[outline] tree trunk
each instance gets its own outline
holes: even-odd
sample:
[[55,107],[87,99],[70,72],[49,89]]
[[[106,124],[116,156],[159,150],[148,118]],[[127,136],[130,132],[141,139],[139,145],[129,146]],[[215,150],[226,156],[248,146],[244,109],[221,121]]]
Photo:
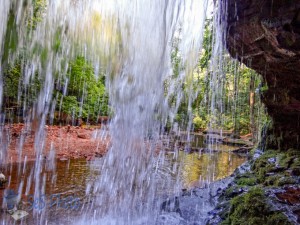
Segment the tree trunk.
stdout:
[[251,72],[250,83],[249,98],[249,102],[250,120],[250,128],[252,136],[252,141],[255,142],[256,140],[256,134],[255,117],[254,113],[255,97],[255,76],[253,72]]

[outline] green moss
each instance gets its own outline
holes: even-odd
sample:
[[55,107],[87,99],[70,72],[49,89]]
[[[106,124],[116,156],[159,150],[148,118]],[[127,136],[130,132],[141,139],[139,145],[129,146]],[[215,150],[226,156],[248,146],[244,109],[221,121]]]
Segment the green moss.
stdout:
[[241,178],[236,180],[236,184],[242,186],[253,186],[257,184],[257,179],[254,177],[250,177],[252,178]]
[[[295,156],[288,156],[288,154],[287,153],[271,150],[272,151],[268,151],[263,155],[252,163],[252,167],[251,168],[255,174],[257,178],[257,183],[262,183],[268,185],[273,185],[275,184],[274,179],[277,179],[275,178],[270,178],[266,177],[267,173],[273,172],[278,173],[279,171],[281,172],[291,166],[295,160],[294,161]],[[276,158],[276,162],[278,162],[278,167],[277,167],[276,163],[275,163],[269,160],[272,158]]]
[[278,184],[278,180],[284,176],[282,175],[273,175],[275,176],[270,176],[266,178],[263,184],[266,186],[277,186]]
[[[231,200],[231,207],[229,215],[229,220],[230,224],[234,225],[241,224],[253,224],[253,222],[258,222],[257,217],[260,213],[261,212],[266,212],[265,208],[264,195],[262,190],[257,188],[252,188],[247,194],[239,196],[236,197]],[[263,215],[263,217],[259,219],[264,220],[265,215]],[[258,224],[260,223],[255,223]]]
[[238,186],[235,185],[231,187],[226,189],[224,195],[225,198],[228,199],[235,197],[238,195],[239,195],[245,191]]
[[[291,224],[283,214],[281,215],[276,212],[271,211],[267,204],[264,192],[261,188],[256,187],[251,189],[248,193],[236,197],[231,200],[231,206],[228,217],[224,221],[222,224],[239,225],[246,225],[269,224],[274,224],[269,222],[271,221],[276,221],[277,218],[280,222],[280,224]],[[278,224],[277,221],[275,224]]]
[[230,221],[228,216],[224,221],[221,222],[221,225],[230,225]]
[[[227,198],[231,198],[230,205],[230,209],[225,212],[220,213],[221,217],[223,220],[222,225],[249,225],[251,224],[256,225],[260,224],[273,225],[289,225],[291,224],[283,213],[272,211],[268,204],[263,190],[260,186],[282,186],[288,184],[295,184],[297,181],[292,177],[290,175],[294,168],[300,169],[300,162],[299,151],[291,149],[286,152],[274,151],[268,151],[259,158],[252,162],[251,168],[252,172],[236,175],[234,183],[237,184],[232,186],[225,191],[225,195]],[[246,193],[238,192],[241,186],[247,186],[245,187],[254,186]],[[295,170],[295,175],[299,170]]]
[[225,192],[225,197],[231,197],[231,196],[234,191],[235,186],[234,188],[233,186],[231,187],[226,189]]
[[300,158],[294,158],[294,159],[290,167],[291,168],[299,168],[300,166]]
[[289,167],[293,164],[295,157],[296,156],[289,156],[286,154],[282,155],[284,154],[282,154],[279,159],[279,165],[282,167],[287,168],[291,168]]
[[253,162],[252,167],[251,169],[256,172],[262,167],[266,167],[267,165],[271,165],[273,164],[268,161],[270,158],[274,158],[280,153],[277,151],[272,150],[268,151]]
[[248,172],[247,172],[243,174],[238,174],[235,179],[235,183],[240,186],[255,186],[253,185],[257,184],[257,179],[254,173]]
[[254,174],[250,172],[245,172],[247,173],[239,174],[235,177],[237,178],[249,178],[254,177]]
[[291,149],[293,148],[289,149],[288,148],[287,154],[286,152],[287,156],[296,156],[300,157],[300,151],[296,149]]
[[219,216],[222,220],[226,220],[229,214],[230,205],[229,202],[227,202],[219,204],[216,208],[218,210],[223,209],[219,212],[218,216],[219,214]]
[[272,215],[271,215],[267,217],[267,221],[266,225],[291,225],[292,223],[288,221],[286,217],[283,213],[279,212],[273,212]]
[[289,184],[295,184],[297,182],[294,178],[290,177],[282,177],[278,180],[277,181],[277,185],[280,186],[286,185]]

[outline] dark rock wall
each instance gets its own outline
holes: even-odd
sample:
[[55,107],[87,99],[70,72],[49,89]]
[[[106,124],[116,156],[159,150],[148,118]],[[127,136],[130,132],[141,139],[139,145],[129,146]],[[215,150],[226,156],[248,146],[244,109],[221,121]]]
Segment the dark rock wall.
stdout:
[[227,47],[231,55],[254,69],[263,76],[265,83],[267,83],[268,89],[262,91],[262,98],[267,107],[269,113],[273,119],[273,128],[268,131],[268,147],[284,149],[293,148],[299,149],[300,145],[300,41],[300,0],[225,0],[228,8],[227,21],[228,25],[227,30]]

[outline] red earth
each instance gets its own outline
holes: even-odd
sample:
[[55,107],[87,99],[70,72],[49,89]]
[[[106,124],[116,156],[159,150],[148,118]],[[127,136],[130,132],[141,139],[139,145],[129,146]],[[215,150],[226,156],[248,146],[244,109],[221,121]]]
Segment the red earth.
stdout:
[[[77,158],[85,158],[89,161],[95,157],[100,157],[106,153],[110,142],[109,137],[103,138],[97,138],[93,137],[93,132],[100,128],[100,126],[88,127],[60,126],[44,126],[46,138],[45,137],[43,145],[39,144],[37,148],[44,148],[42,149],[37,149],[43,157],[48,158],[51,147],[55,149],[56,157],[60,159]],[[27,157],[27,161],[36,160],[35,138],[35,132],[26,130],[24,124],[12,124],[4,126],[4,138],[7,144],[5,157],[3,161],[7,163],[24,161],[25,157]],[[23,148],[20,148],[20,143],[23,144]]]

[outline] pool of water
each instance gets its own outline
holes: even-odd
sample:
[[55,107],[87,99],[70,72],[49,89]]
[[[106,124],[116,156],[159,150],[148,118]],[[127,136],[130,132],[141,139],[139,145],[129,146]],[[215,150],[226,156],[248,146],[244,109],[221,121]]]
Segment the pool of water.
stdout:
[[[53,167],[49,167],[48,163],[44,159],[41,180],[41,185],[44,195],[34,201],[32,197],[34,193],[34,178],[35,162],[19,163],[11,164],[2,169],[3,173],[7,176],[8,180],[5,190],[0,188],[0,203],[3,208],[7,207],[4,200],[7,196],[7,189],[11,190],[17,194],[20,201],[19,207],[29,213],[25,221],[25,224],[33,223],[42,217],[44,217],[48,224],[55,223],[59,217],[60,223],[62,218],[66,224],[88,207],[92,207],[93,194],[91,192],[93,182],[100,173],[101,158],[95,162],[87,161],[83,159],[72,159],[68,160],[57,160]],[[159,186],[159,193],[163,195],[173,194],[175,191],[179,191],[183,188],[187,189],[198,186],[202,186],[208,183],[225,177],[229,175],[239,166],[247,160],[246,157],[240,156],[229,151],[223,151],[212,153],[186,153],[183,151],[165,153],[158,165],[154,171],[157,175]],[[3,209],[0,213],[7,222],[6,224],[13,223],[12,219]],[[33,213],[39,211],[43,213]],[[169,187],[178,187],[173,189]]]
[[179,157],[180,162],[182,162],[183,167],[182,172],[180,176],[184,186],[188,188],[195,186],[201,186],[206,183],[221,179],[232,174],[235,169],[247,160],[247,158],[233,153],[231,152],[224,151],[211,154],[207,153],[200,154],[196,153],[187,154],[183,152],[180,152]]

